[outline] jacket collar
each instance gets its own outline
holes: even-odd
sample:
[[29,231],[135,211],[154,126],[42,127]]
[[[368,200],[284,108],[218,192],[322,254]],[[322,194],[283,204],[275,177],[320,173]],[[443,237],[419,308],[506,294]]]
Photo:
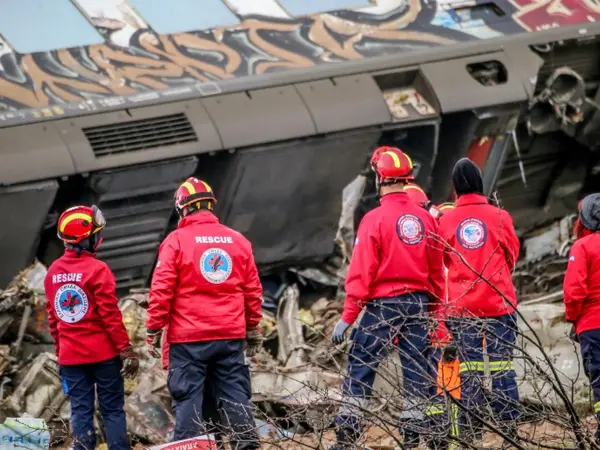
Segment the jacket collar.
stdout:
[[68,248],[66,248],[64,254],[65,256],[75,258],[88,257],[95,258],[96,254],[91,252],[85,251],[78,252],[72,249]]
[[470,194],[464,194],[458,197],[456,203],[456,207],[464,206],[468,205],[477,204],[489,204],[488,200],[486,196],[481,194],[472,193]]
[[195,224],[215,223],[219,223],[218,219],[215,215],[208,211],[198,211],[181,219],[181,220],[176,228],[181,228]]
[[394,192],[384,195],[380,200],[380,204],[382,205],[386,204],[399,203],[407,203],[409,202],[409,198],[407,193],[405,192]]

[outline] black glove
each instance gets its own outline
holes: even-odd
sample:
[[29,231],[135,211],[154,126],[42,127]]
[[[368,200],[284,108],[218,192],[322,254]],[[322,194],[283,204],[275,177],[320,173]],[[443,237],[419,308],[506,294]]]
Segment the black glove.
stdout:
[[256,355],[261,350],[264,339],[260,330],[257,326],[254,328],[247,328],[246,343],[246,354],[248,357],[252,357]]
[[135,378],[138,372],[139,368],[139,361],[132,347],[130,346],[121,352],[120,356],[123,361],[123,368],[121,371],[121,375],[127,378]]
[[443,350],[443,361],[448,363],[451,362],[455,361],[458,357],[458,347],[453,343],[448,343],[444,349]]

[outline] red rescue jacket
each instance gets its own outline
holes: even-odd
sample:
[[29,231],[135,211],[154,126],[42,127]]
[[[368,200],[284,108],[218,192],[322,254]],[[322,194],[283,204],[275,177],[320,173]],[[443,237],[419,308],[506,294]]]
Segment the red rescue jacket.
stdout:
[[63,256],[54,261],[48,270],[44,283],[47,301],[49,327],[55,343],[59,364],[64,365],[74,365],[101,362],[111,359],[131,345],[123,321],[122,314],[119,308],[114,275],[105,263],[97,259],[92,253],[82,252],[79,257],[75,251],[67,249]]
[[160,246],[158,260],[154,272],[150,292],[147,325],[148,329],[159,330],[168,325],[166,342],[171,343],[181,343],[228,339],[242,339],[246,337],[246,327],[257,327],[262,317],[262,288],[249,241],[239,233],[219,223],[218,218],[206,210],[184,217],[180,222],[176,230],[169,234]]
[[583,332],[600,328],[600,233],[583,233],[586,235],[576,240],[571,249],[564,281],[564,296],[566,320],[575,324],[576,333],[579,334]]
[[394,297],[413,292],[430,292],[432,300],[443,298],[444,290],[443,251],[433,236],[437,233],[437,226],[432,216],[422,207],[411,201],[405,192],[386,194],[381,200],[381,205],[366,214],[360,224],[345,283],[346,296],[342,318],[347,323],[352,324],[356,319],[367,302],[373,299]]
[[[489,204],[485,196],[477,194],[460,195],[456,203],[456,208],[448,211],[440,218],[440,234],[450,247],[445,249],[444,261],[448,271],[448,314],[454,316],[495,317],[515,312],[517,301],[511,274],[519,255],[520,244],[515,232],[512,219],[506,211]],[[508,299],[509,304],[487,283],[476,274],[480,273]]]

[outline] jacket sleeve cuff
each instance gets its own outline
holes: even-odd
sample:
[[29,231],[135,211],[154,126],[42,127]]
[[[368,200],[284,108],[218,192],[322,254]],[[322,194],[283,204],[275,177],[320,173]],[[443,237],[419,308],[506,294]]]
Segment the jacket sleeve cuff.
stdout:
[[357,317],[358,317],[358,314],[352,311],[344,311],[341,317],[342,320],[348,324],[351,325],[355,322]]

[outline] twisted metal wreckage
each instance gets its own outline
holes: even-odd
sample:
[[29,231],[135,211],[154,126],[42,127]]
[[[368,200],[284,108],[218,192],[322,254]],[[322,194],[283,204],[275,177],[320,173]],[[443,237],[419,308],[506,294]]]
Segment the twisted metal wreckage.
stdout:
[[[336,295],[344,277],[345,265],[337,268],[289,269],[289,281],[272,288],[265,282],[264,318],[261,324],[266,339],[265,350],[251,361],[252,397],[265,417],[275,418],[267,423],[257,418],[262,436],[284,438],[305,428],[322,429],[330,426],[335,406],[341,399],[340,389],[346,352],[331,346],[328,337],[342,310],[342,295]],[[68,434],[69,403],[62,389],[51,338],[46,324],[43,279],[47,270],[42,264],[36,263],[16,277],[10,287],[0,294],[0,423],[11,417],[42,418],[48,424],[54,441]],[[589,389],[582,370],[578,349],[568,337],[570,325],[565,322],[562,301],[562,283],[572,236],[573,215],[560,220],[524,235],[521,259],[514,274],[514,281],[520,295],[520,313],[532,328],[520,324],[522,343],[520,348],[543,367],[547,361],[553,361],[562,382],[573,391],[573,404],[585,406]],[[126,383],[126,410],[130,433],[143,443],[162,443],[168,440],[174,423],[167,386],[167,374],[159,363],[149,358],[145,349],[145,322],[148,300],[147,289],[138,289],[121,299],[120,304],[126,326],[142,365],[139,377]],[[363,193],[366,178],[359,176],[344,190],[344,202],[336,242],[343,261],[349,260],[353,239],[353,213]],[[555,392],[527,370],[526,364],[517,358],[517,370],[523,402],[558,404]],[[382,369],[375,387],[381,393],[392,392],[399,373],[396,355],[392,354]],[[297,419],[287,420],[279,427],[277,417],[290,410],[297,413]],[[528,338],[536,332],[549,359]]]

